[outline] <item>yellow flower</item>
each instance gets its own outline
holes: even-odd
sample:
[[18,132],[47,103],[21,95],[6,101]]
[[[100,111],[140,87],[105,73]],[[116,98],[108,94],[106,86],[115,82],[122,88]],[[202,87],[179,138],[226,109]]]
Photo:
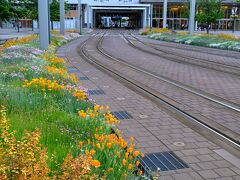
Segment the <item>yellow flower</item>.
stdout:
[[83,144],[83,143],[81,140],[78,145],[79,150],[82,146]]
[[91,150],[90,153],[93,157],[94,156],[96,152],[95,150]]
[[99,105],[95,105],[94,108],[95,113],[97,110],[98,112],[98,110],[100,106]]
[[137,167],[139,166],[140,162],[139,161],[135,161],[137,162],[135,163]]
[[128,147],[127,152],[130,152],[130,154],[133,150],[133,148],[129,148]]
[[132,164],[129,164],[128,167],[129,170],[133,169],[132,168]]
[[134,137],[131,136],[130,138],[130,142],[133,142],[134,141]]
[[87,113],[83,112],[83,110],[82,110],[78,112],[78,115],[82,118],[84,118],[82,119],[86,118],[86,114]]
[[97,142],[96,147],[100,149],[101,147],[102,146],[98,143]]
[[136,157],[141,153],[138,151],[134,151],[133,155]]
[[85,150],[85,153],[88,157],[89,153],[89,150]]
[[129,153],[127,151],[125,154],[125,158],[127,159],[129,155]]
[[142,153],[141,156],[143,158],[146,156]]
[[109,173],[113,171],[113,168],[109,168],[108,170],[108,174]]
[[127,161],[124,159],[123,158],[122,163],[125,167]]
[[91,164],[96,168],[100,167],[101,163],[97,160],[93,160],[92,159]]
[[88,156],[88,161],[92,161],[92,156]]
[[112,144],[111,143],[107,143],[107,147],[110,149],[112,146]]

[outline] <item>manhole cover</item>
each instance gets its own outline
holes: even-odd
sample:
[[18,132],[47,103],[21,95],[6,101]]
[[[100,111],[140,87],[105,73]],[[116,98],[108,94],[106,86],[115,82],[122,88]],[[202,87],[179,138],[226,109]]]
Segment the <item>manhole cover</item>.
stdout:
[[130,114],[126,111],[115,111],[117,112],[112,112],[112,116],[113,115],[118,119],[131,119],[134,118],[130,115],[132,114]]
[[185,143],[183,142],[175,142],[172,144],[178,147],[182,147],[185,146]]
[[140,115],[139,117],[142,119],[147,118],[149,117],[146,115]]
[[102,90],[88,90],[89,95],[103,95],[106,93]]
[[121,97],[117,97],[119,98],[115,98],[120,101],[122,100],[125,100],[125,98]]
[[144,158],[138,157],[140,158],[140,162],[144,169],[147,169],[153,171],[167,171],[181,169],[188,168],[189,166],[174,153],[171,151],[167,151],[169,152],[163,152],[146,154]]
[[82,80],[89,80],[89,78],[85,76],[81,76],[83,77],[80,77],[77,79]]

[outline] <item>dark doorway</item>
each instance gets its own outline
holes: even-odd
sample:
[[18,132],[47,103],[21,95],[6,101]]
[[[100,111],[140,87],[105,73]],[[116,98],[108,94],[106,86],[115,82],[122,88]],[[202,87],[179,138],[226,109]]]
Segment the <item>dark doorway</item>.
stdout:
[[138,28],[142,28],[142,11],[132,10],[94,10],[93,14],[94,14],[93,18],[94,22],[94,24],[93,24],[95,28],[129,28],[133,29]]

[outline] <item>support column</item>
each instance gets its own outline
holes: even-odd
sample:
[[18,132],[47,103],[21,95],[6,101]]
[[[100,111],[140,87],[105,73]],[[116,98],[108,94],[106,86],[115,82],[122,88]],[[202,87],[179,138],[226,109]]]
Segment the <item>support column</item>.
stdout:
[[49,33],[50,33],[49,28],[49,14],[48,9],[49,3],[48,5],[48,0],[38,0],[38,12],[39,26],[39,30],[40,48],[43,49],[47,49],[49,44],[49,38],[50,40]]
[[60,32],[63,36],[64,35],[65,27],[65,11],[64,4],[64,0],[60,0]]
[[79,22],[79,33],[81,36],[82,32],[82,7],[81,0],[78,0],[78,8]]
[[150,9],[150,31],[152,31],[152,24],[153,18],[152,20],[153,14],[153,4],[151,4]]
[[147,18],[147,14],[146,16],[147,12],[146,14],[146,7],[143,11],[143,28],[144,28],[148,25],[146,24]]
[[91,30],[90,29],[90,9],[88,4],[87,6],[87,31]]
[[193,34],[195,29],[195,14],[196,0],[191,0],[190,3],[190,15],[189,26],[189,30],[190,34]]
[[167,0],[164,0],[163,7],[163,28],[166,28],[167,26]]

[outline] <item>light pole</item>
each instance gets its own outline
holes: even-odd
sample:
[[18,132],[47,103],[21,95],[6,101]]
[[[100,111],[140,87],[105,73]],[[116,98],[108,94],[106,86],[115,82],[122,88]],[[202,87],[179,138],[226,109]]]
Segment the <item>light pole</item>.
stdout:
[[82,32],[82,7],[81,0],[78,0],[78,6],[79,20],[79,33],[81,36]]
[[49,36],[49,5],[49,1],[47,0],[38,0],[38,12],[39,26],[39,30],[40,48],[43,49],[47,49],[49,44],[50,37]]
[[236,7],[232,7],[232,11],[231,18],[233,19],[232,28],[232,33],[234,33],[235,29],[235,21],[238,16],[237,17],[237,12],[238,8]]
[[153,4],[151,4],[150,7],[150,31],[152,31],[152,23],[153,9]]

